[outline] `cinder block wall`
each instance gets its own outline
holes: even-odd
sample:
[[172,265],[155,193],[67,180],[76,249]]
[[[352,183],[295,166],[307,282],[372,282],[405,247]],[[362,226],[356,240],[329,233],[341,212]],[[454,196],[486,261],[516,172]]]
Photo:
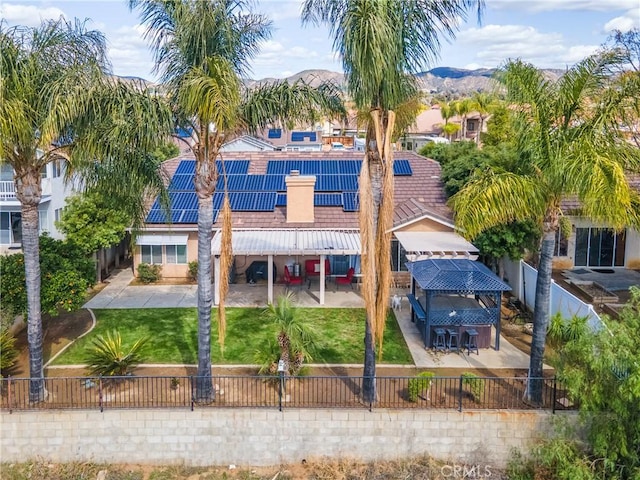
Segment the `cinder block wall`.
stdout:
[[[196,466],[233,464],[249,466],[272,465],[328,457],[347,457],[365,461],[376,459],[396,459],[427,454],[436,458],[499,468],[507,463],[512,448],[527,449],[535,439],[548,435],[552,430],[553,415],[549,412],[475,411],[376,410],[372,412],[364,410],[287,409],[283,412],[263,409],[197,409],[193,412],[188,410],[106,410],[102,413],[95,411],[52,411],[2,413],[0,450],[3,463],[38,459],[52,462],[87,461],[112,463],[181,464]],[[556,414],[574,417],[571,413]]]

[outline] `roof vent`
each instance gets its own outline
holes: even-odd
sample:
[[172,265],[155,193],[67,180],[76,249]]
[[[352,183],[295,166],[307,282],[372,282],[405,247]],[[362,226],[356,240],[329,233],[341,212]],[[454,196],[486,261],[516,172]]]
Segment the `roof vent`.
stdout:
[[291,170],[290,173],[291,176],[298,176],[300,175],[300,171],[298,170]]

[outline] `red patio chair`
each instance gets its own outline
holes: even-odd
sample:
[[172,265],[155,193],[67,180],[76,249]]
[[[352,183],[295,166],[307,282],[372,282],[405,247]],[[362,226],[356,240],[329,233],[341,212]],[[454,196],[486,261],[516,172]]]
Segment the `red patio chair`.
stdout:
[[284,281],[287,288],[288,288],[292,285],[296,285],[300,286],[303,282],[303,278],[300,276],[292,276],[289,271],[288,267],[285,264],[284,271]]
[[335,279],[336,285],[336,289],[337,291],[339,285],[349,285],[353,290],[353,286],[352,281],[355,274],[355,269],[352,267],[348,269],[346,276],[342,277],[336,277]]

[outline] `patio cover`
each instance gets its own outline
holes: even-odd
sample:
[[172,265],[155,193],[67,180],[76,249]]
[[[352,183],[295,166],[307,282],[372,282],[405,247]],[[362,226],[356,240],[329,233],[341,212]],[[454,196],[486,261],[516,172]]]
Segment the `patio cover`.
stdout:
[[406,263],[408,269],[416,283],[424,290],[462,292],[510,291],[511,287],[499,278],[484,265],[478,262],[464,259],[447,260],[442,258],[433,260],[424,260]]
[[400,232],[393,232],[407,253],[409,260],[416,261],[426,258],[466,258],[471,260],[475,260],[479,253],[477,248],[472,244],[456,233],[452,232]]
[[[283,229],[258,229],[238,230],[234,229],[232,236],[232,249],[234,255],[306,255],[310,256],[319,255],[359,255],[361,251],[360,237],[358,230]],[[217,231],[212,240],[212,255],[220,255],[221,232]]]

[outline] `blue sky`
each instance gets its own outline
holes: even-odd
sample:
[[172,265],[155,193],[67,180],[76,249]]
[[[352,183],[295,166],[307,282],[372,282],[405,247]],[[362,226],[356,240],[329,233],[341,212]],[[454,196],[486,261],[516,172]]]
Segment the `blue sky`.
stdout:
[[[543,68],[563,68],[573,64],[593,52],[604,42],[613,29],[627,30],[640,26],[640,0],[486,0],[486,9],[481,24],[477,24],[475,15],[471,15],[469,21],[461,24],[455,40],[443,43],[439,59],[425,69],[441,66],[465,68],[496,67],[509,58],[521,58]],[[103,31],[108,39],[109,53],[115,75],[137,76],[152,80],[152,59],[142,35],[144,28],[139,25],[137,13],[128,11],[126,0],[93,0],[89,1],[69,0],[42,1],[34,0],[0,0],[0,17],[11,25],[37,25],[42,18],[74,17],[91,19],[90,27]],[[299,15],[301,0],[258,0],[256,10],[268,15],[274,22],[273,37],[263,45],[260,55],[254,60],[252,78],[276,77],[281,78],[306,69],[323,69],[342,71],[340,61],[332,52],[332,43],[326,28],[307,26],[302,28]]]

